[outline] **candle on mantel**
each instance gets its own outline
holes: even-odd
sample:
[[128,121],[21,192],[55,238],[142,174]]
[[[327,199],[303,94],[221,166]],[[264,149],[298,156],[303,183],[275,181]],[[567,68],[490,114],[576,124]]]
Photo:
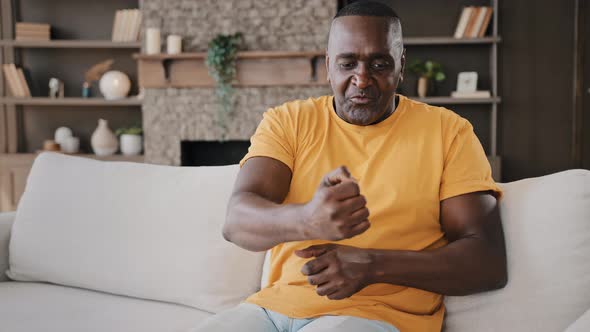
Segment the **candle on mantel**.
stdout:
[[182,52],[182,40],[181,36],[177,35],[169,35],[167,38],[167,53],[170,54],[178,54]]
[[160,29],[156,28],[147,28],[146,31],[146,54],[158,54],[161,52]]

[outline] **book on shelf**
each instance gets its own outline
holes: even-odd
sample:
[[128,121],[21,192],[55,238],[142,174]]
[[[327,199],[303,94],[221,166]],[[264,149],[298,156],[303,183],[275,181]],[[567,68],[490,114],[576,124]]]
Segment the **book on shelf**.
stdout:
[[10,64],[3,64],[2,66],[4,76],[8,86],[8,89],[14,97],[31,97],[31,93],[24,75],[22,68],[18,68],[12,63]]
[[492,7],[486,7],[486,13],[481,26],[478,32],[478,33],[477,37],[482,38],[480,37],[484,37],[489,24],[490,23],[493,11]]
[[31,97],[31,92],[24,74],[24,72],[22,68],[18,68],[17,71],[20,84],[24,91],[24,96],[27,97]]
[[454,91],[451,93],[451,97],[456,98],[490,98],[491,94],[489,90],[477,90],[479,91],[468,92],[464,92]]
[[467,6],[462,9],[454,34],[454,38],[460,39],[463,38],[480,38],[485,36],[485,33],[490,22],[493,12],[493,8],[486,6]]
[[49,24],[40,23],[22,22],[18,22],[15,26],[15,40],[50,40],[50,32],[51,28]]
[[465,32],[473,7],[469,6],[467,7],[463,7],[454,35],[454,38],[458,38],[456,39],[462,38]]
[[115,16],[112,29],[112,41],[117,41],[118,35],[117,33],[120,28],[119,28],[122,12],[121,10],[117,10],[115,14]]
[[117,10],[114,17],[114,21],[112,29],[112,41],[119,42],[128,42],[137,41],[139,37],[140,27],[141,27],[142,15],[140,9],[124,9],[120,10]]

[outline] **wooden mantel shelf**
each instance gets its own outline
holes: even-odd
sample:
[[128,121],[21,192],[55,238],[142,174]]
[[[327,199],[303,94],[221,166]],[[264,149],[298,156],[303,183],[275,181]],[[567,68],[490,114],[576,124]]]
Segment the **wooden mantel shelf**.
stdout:
[[[292,52],[282,51],[245,51],[237,53],[238,59],[256,59],[269,58],[273,59],[282,58],[312,58],[325,55],[325,52],[318,51],[314,52],[296,51]],[[195,52],[191,53],[169,54],[145,54],[137,53],[133,54],[133,59],[150,60],[164,60],[169,59],[173,60],[184,59],[204,59],[208,56],[206,52]]]
[[[237,71],[235,86],[300,86],[327,85],[326,71],[323,58],[325,53],[320,51],[308,52],[266,51],[238,51],[236,67]],[[212,87],[216,84],[209,75],[205,62],[207,52],[197,52],[199,53],[161,54],[150,55],[144,54],[134,54],[133,56],[138,62],[138,79],[140,87],[151,88],[162,88],[173,87],[178,88],[201,87]]]

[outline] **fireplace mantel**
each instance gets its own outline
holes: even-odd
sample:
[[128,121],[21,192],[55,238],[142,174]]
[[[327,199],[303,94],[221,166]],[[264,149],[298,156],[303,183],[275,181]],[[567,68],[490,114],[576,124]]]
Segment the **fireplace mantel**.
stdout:
[[[324,86],[328,84],[326,74],[324,59],[325,52],[251,51],[244,51],[237,54],[237,70],[235,86],[246,87],[289,86]],[[203,52],[172,54],[164,54],[149,55],[143,54],[134,54],[134,58],[138,61],[138,72],[139,86],[146,88],[201,88],[212,87],[216,84],[209,75],[205,62],[207,53]]]

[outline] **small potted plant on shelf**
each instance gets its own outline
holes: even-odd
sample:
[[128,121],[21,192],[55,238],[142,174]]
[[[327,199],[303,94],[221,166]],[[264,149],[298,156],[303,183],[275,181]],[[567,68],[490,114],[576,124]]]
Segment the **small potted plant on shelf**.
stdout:
[[116,135],[120,137],[120,145],[121,151],[123,155],[138,155],[141,153],[143,145],[142,139],[143,129],[139,126],[133,126],[129,127],[120,128],[116,131]]
[[419,77],[417,85],[417,93],[419,97],[423,98],[430,94],[432,94],[434,89],[434,83],[439,82],[445,80],[446,76],[442,70],[442,66],[438,63],[430,60],[424,61],[416,60],[410,65],[409,70],[418,75]]

